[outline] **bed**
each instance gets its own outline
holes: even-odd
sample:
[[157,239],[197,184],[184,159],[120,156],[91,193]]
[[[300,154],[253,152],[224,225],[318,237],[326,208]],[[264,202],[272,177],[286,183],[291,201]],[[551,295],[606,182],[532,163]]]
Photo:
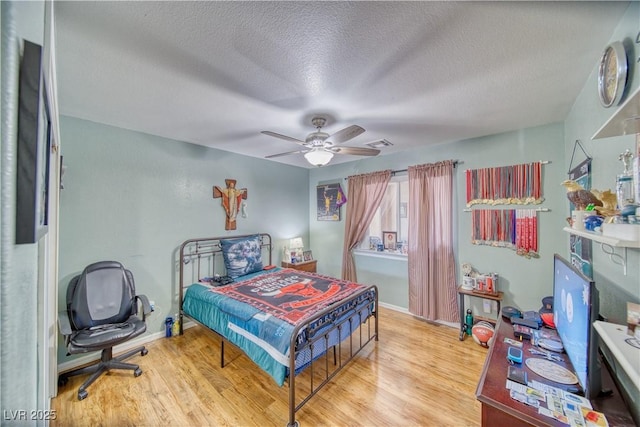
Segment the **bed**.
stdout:
[[272,242],[270,234],[260,234],[191,239],[181,243],[179,255],[179,294],[181,335],[185,317],[221,337],[220,364],[224,368],[224,346],[226,341],[238,348],[261,369],[271,376],[278,387],[288,383],[289,395],[288,427],[298,426],[294,416],[310,399],[372,341],[378,341],[378,292],[376,287],[354,283],[314,273],[272,266]]

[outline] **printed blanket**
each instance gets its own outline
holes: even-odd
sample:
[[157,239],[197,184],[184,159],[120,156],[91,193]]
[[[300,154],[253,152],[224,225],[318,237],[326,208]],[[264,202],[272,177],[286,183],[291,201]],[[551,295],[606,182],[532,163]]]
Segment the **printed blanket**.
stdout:
[[252,309],[242,315],[235,311],[235,315],[246,320],[261,311],[276,317],[293,325],[312,316],[332,304],[364,288],[366,286],[326,276],[307,273],[291,269],[284,269],[275,272],[259,276],[226,286],[211,289],[212,291],[251,305]]

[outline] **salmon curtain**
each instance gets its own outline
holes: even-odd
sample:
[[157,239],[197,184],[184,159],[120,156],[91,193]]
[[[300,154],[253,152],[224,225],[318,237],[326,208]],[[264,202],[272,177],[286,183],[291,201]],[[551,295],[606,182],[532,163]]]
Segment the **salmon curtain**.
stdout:
[[409,311],[415,315],[433,321],[459,322],[458,314],[453,243],[453,161],[449,160],[432,164],[414,166],[408,167],[409,184],[408,241]]
[[357,282],[355,263],[352,255],[352,251],[364,237],[373,218],[382,200],[391,177],[391,170],[377,172],[352,176],[348,178],[348,193],[349,201],[346,214],[343,253],[342,272],[342,279]]

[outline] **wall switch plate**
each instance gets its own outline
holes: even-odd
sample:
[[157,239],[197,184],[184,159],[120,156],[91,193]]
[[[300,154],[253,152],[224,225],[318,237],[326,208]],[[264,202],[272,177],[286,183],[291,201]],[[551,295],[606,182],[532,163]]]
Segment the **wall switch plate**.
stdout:
[[483,300],[483,309],[484,313],[491,313],[492,311],[491,302],[493,301],[489,300]]

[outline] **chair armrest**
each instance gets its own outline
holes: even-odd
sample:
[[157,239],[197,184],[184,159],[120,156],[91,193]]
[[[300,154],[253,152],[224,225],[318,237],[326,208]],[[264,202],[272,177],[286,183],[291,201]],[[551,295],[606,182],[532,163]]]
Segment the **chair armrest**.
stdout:
[[69,314],[65,311],[58,313],[58,323],[59,329],[62,335],[67,336],[68,336],[72,334],[72,330],[69,319],[68,315]]
[[146,317],[146,315],[150,314],[153,310],[152,309],[149,301],[146,295],[136,295],[136,299],[142,302],[142,310],[143,314],[142,319],[144,321]]

